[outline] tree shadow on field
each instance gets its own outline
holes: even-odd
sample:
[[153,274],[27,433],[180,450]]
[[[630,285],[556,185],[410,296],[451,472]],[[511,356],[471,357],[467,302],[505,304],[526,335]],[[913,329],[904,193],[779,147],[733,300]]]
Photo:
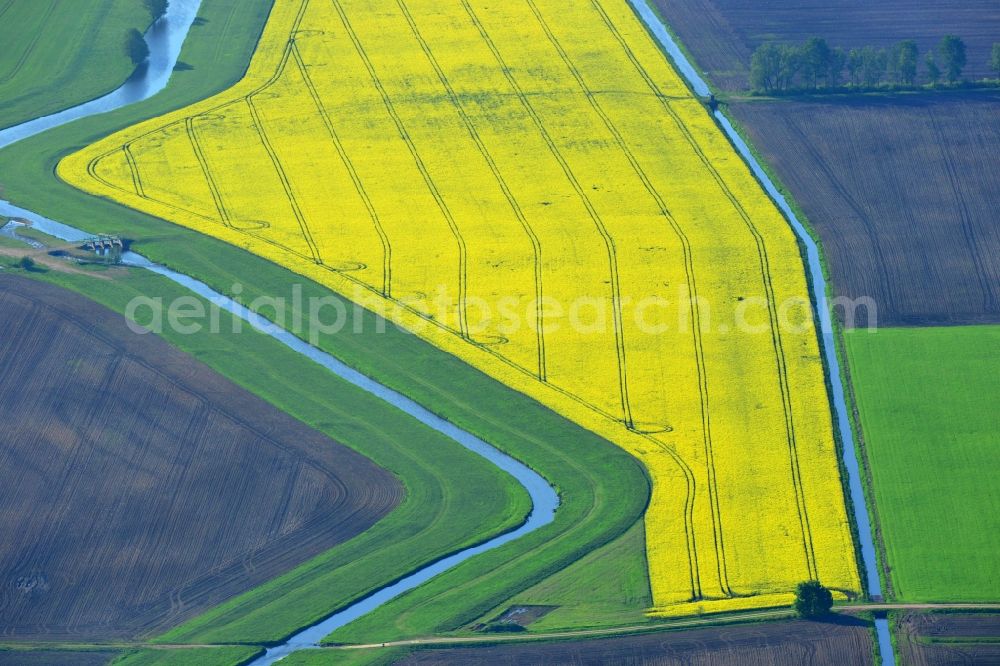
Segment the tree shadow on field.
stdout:
[[803,621],[807,621],[816,623],[850,627],[862,626],[867,627],[871,627],[871,621],[850,615],[842,614],[832,612],[824,616]]

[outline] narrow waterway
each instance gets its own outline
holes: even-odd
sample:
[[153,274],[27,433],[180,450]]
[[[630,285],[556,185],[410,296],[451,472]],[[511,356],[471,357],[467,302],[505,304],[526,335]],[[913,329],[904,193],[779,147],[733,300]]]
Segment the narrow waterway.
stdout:
[[[334,357],[306,343],[285,330],[262,321],[245,307],[191,277],[163,267],[133,252],[123,255],[124,263],[157,273],[194,292],[249,323],[258,330],[322,366],[357,387],[379,398],[487,460],[516,479],[528,493],[532,502],[532,510],[526,522],[514,530],[436,561],[344,608],[324,620],[301,631],[253,662],[257,666],[273,663],[297,650],[315,648],[324,636],[470,558],[515,540],[552,522],[559,504],[558,494],[539,474],[480,439],[438,416],[412,400],[345,365]],[[108,95],[65,111],[9,128],[0,133],[0,148],[77,119],[113,110],[151,97],[165,87],[175,66],[184,40],[197,14],[201,0],[171,0],[166,16],[154,24],[145,35],[151,54],[149,65],[142,68],[120,88]],[[82,241],[92,234],[0,200],[0,215],[26,220],[37,230],[68,242]]]
[[[882,596],[882,588],[865,494],[862,483],[858,455],[847,406],[827,294],[827,285],[817,244],[801,222],[729,119],[721,110],[715,110],[714,116],[735,147],[787,219],[805,248],[813,298],[817,306],[821,340],[836,418],[836,424],[843,446],[843,460],[847,471],[850,498],[859,536],[869,595]],[[710,93],[709,87],[646,0],[629,0],[650,31],[669,55],[694,92],[705,99]],[[876,619],[875,623],[883,664],[895,664],[887,619]]]

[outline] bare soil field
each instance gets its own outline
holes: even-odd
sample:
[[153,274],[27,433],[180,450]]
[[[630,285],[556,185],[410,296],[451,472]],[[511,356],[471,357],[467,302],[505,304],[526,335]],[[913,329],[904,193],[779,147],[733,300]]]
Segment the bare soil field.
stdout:
[[764,41],[801,42],[813,36],[823,37],[832,45],[847,48],[870,45],[882,48],[904,39],[915,39],[922,52],[933,49],[943,35],[951,33],[962,37],[967,46],[967,65],[963,73],[970,78],[981,78],[990,75],[988,64],[992,42],[1000,40],[1000,5],[992,0],[837,0],[781,0],[766,2],[755,0],[652,0],[695,58],[697,64],[721,89],[733,91],[747,89],[751,52]]
[[[869,296],[877,302],[880,326],[1000,323],[1000,237],[994,223],[1000,211],[1000,182],[992,175],[1000,171],[1000,126],[994,121],[1000,113],[1000,95],[993,92],[918,95],[798,97],[775,102],[731,102],[729,109],[802,208],[822,240],[836,294],[853,298]],[[839,46],[886,45],[913,37],[926,53],[944,33],[959,34],[969,46],[965,75],[975,79],[989,74],[987,63],[992,42],[1000,40],[1000,5],[989,0],[887,0],[875,3],[860,0],[755,2],[751,0],[653,0],[665,19],[715,85],[729,91],[746,90],[751,51],[764,40],[800,41],[818,35]],[[861,311],[855,325],[868,324]]]
[[870,626],[859,620],[841,618],[837,622],[824,623],[793,621],[718,627],[706,629],[570,642],[522,643],[479,648],[421,649],[396,663],[410,665],[448,664],[479,665],[542,663],[578,666],[591,665],[661,665],[672,664],[709,665],[773,664],[778,663],[840,666],[874,664]]
[[111,662],[119,653],[110,651],[106,652],[95,651],[79,652],[69,652],[45,650],[33,650],[31,651],[0,651],[0,666],[53,666],[62,665],[83,666],[102,666]]
[[1000,218],[1000,148],[1000,93],[970,93],[961,95],[829,98],[821,100],[734,104],[729,108],[801,206],[821,239],[837,294],[855,298],[868,296],[876,300],[880,326],[993,323],[1000,321],[1000,234],[995,221]]
[[897,623],[897,632],[901,663],[914,666],[941,666],[955,664],[1000,664],[1000,615],[985,614],[914,613],[903,616]]
[[403,490],[395,478],[356,453],[287,416],[156,337],[131,333],[122,317],[69,291],[30,280],[0,273],[0,533],[0,636],[20,640],[111,639],[156,633],[272,577],[367,529],[400,502]]

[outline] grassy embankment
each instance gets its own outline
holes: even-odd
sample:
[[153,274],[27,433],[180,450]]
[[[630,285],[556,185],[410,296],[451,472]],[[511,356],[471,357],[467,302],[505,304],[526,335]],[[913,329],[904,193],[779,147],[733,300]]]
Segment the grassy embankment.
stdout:
[[[323,348],[528,463],[549,479],[561,493],[563,506],[554,524],[526,538],[478,558],[436,579],[435,584],[465,590],[449,600],[445,613],[421,617],[410,629],[424,633],[455,628],[619,535],[638,520],[648,498],[648,483],[640,466],[625,453],[430,346],[389,326],[385,335],[354,335],[354,322],[371,332],[377,323],[371,313],[347,309],[351,321],[343,333],[322,341]],[[261,294],[290,296],[292,284],[302,284],[304,296],[332,296],[328,290],[241,250],[106,201],[84,196],[53,177],[54,168],[60,157],[118,129],[225,89],[242,75],[269,7],[265,1],[233,7],[207,0],[181,57],[193,69],[176,72],[173,84],[157,98],[104,116],[88,119],[11,147],[0,155],[6,197],[16,203],[90,231],[118,233],[135,240],[134,249],[227,292],[240,282],[244,303]],[[443,532],[420,531],[409,543],[390,533],[400,548],[407,543],[403,559],[387,557],[386,534],[373,531],[345,545],[352,549],[351,561],[360,560],[364,548],[378,549],[382,568],[371,559],[354,564],[380,575],[347,575],[332,564],[346,552],[324,554],[328,576],[315,575],[316,561],[170,632],[164,642],[273,642],[317,618],[365,592],[414,568],[415,560],[429,561],[447,550],[442,537],[455,531],[446,521],[430,520]],[[224,336],[178,336],[171,341],[243,385],[298,416],[299,396],[329,417],[330,404],[298,370],[305,362],[261,338],[268,351],[257,351],[242,336],[238,347],[224,342]],[[136,275],[111,287],[67,280],[74,288],[87,291],[120,312],[132,293],[179,294],[183,291],[152,276]],[[386,409],[350,410],[380,424]],[[454,466],[445,460],[438,469],[441,476],[457,477]],[[376,460],[401,474],[407,465]],[[414,498],[406,504],[416,509],[430,498]],[[462,534],[485,536],[485,524]],[[402,508],[378,526],[387,532],[388,521],[402,513]],[[332,433],[347,444],[359,439]]]
[[263,652],[262,648],[247,646],[231,646],[227,647],[157,650],[145,650],[133,653],[126,653],[120,658],[114,661],[115,666],[187,666],[194,664],[201,666],[230,666],[249,663]]
[[60,2],[56,0],[0,2],[0,100],[0,129],[62,110],[110,92],[128,78],[134,67],[124,48],[126,33],[132,29],[144,30],[152,18],[141,0],[108,0],[101,2]]
[[879,513],[896,598],[916,602],[972,602],[1000,600],[1000,572],[995,555],[1000,545],[1000,496],[992,474],[1000,464],[1000,419],[997,415],[996,398],[1000,390],[1000,326],[938,328],[881,329],[876,333],[851,329],[845,336],[867,450],[870,457],[876,506]]

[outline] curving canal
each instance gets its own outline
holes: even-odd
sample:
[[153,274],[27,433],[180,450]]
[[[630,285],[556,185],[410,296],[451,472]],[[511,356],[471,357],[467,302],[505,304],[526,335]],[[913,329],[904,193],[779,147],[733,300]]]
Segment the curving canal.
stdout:
[[[326,368],[343,379],[390,404],[490,462],[516,479],[528,493],[532,502],[532,510],[527,520],[516,529],[436,561],[344,608],[322,621],[299,632],[252,663],[257,666],[271,664],[298,650],[315,648],[324,636],[474,556],[499,547],[552,522],[559,503],[558,494],[541,476],[525,465],[435,414],[401,394],[356,371],[332,356],[306,343],[283,329],[263,322],[248,309],[191,277],[154,263],[133,251],[122,256],[125,263],[157,273],[209,300],[295,351]],[[107,95],[76,107],[0,131],[0,149],[49,129],[86,117],[110,111],[148,98],[165,88],[176,63],[184,40],[197,14],[202,0],[172,0],[165,16],[150,27],[145,36],[151,55],[149,63],[118,89]],[[39,231],[68,242],[82,241],[93,235],[0,200],[0,215],[28,220]]]

